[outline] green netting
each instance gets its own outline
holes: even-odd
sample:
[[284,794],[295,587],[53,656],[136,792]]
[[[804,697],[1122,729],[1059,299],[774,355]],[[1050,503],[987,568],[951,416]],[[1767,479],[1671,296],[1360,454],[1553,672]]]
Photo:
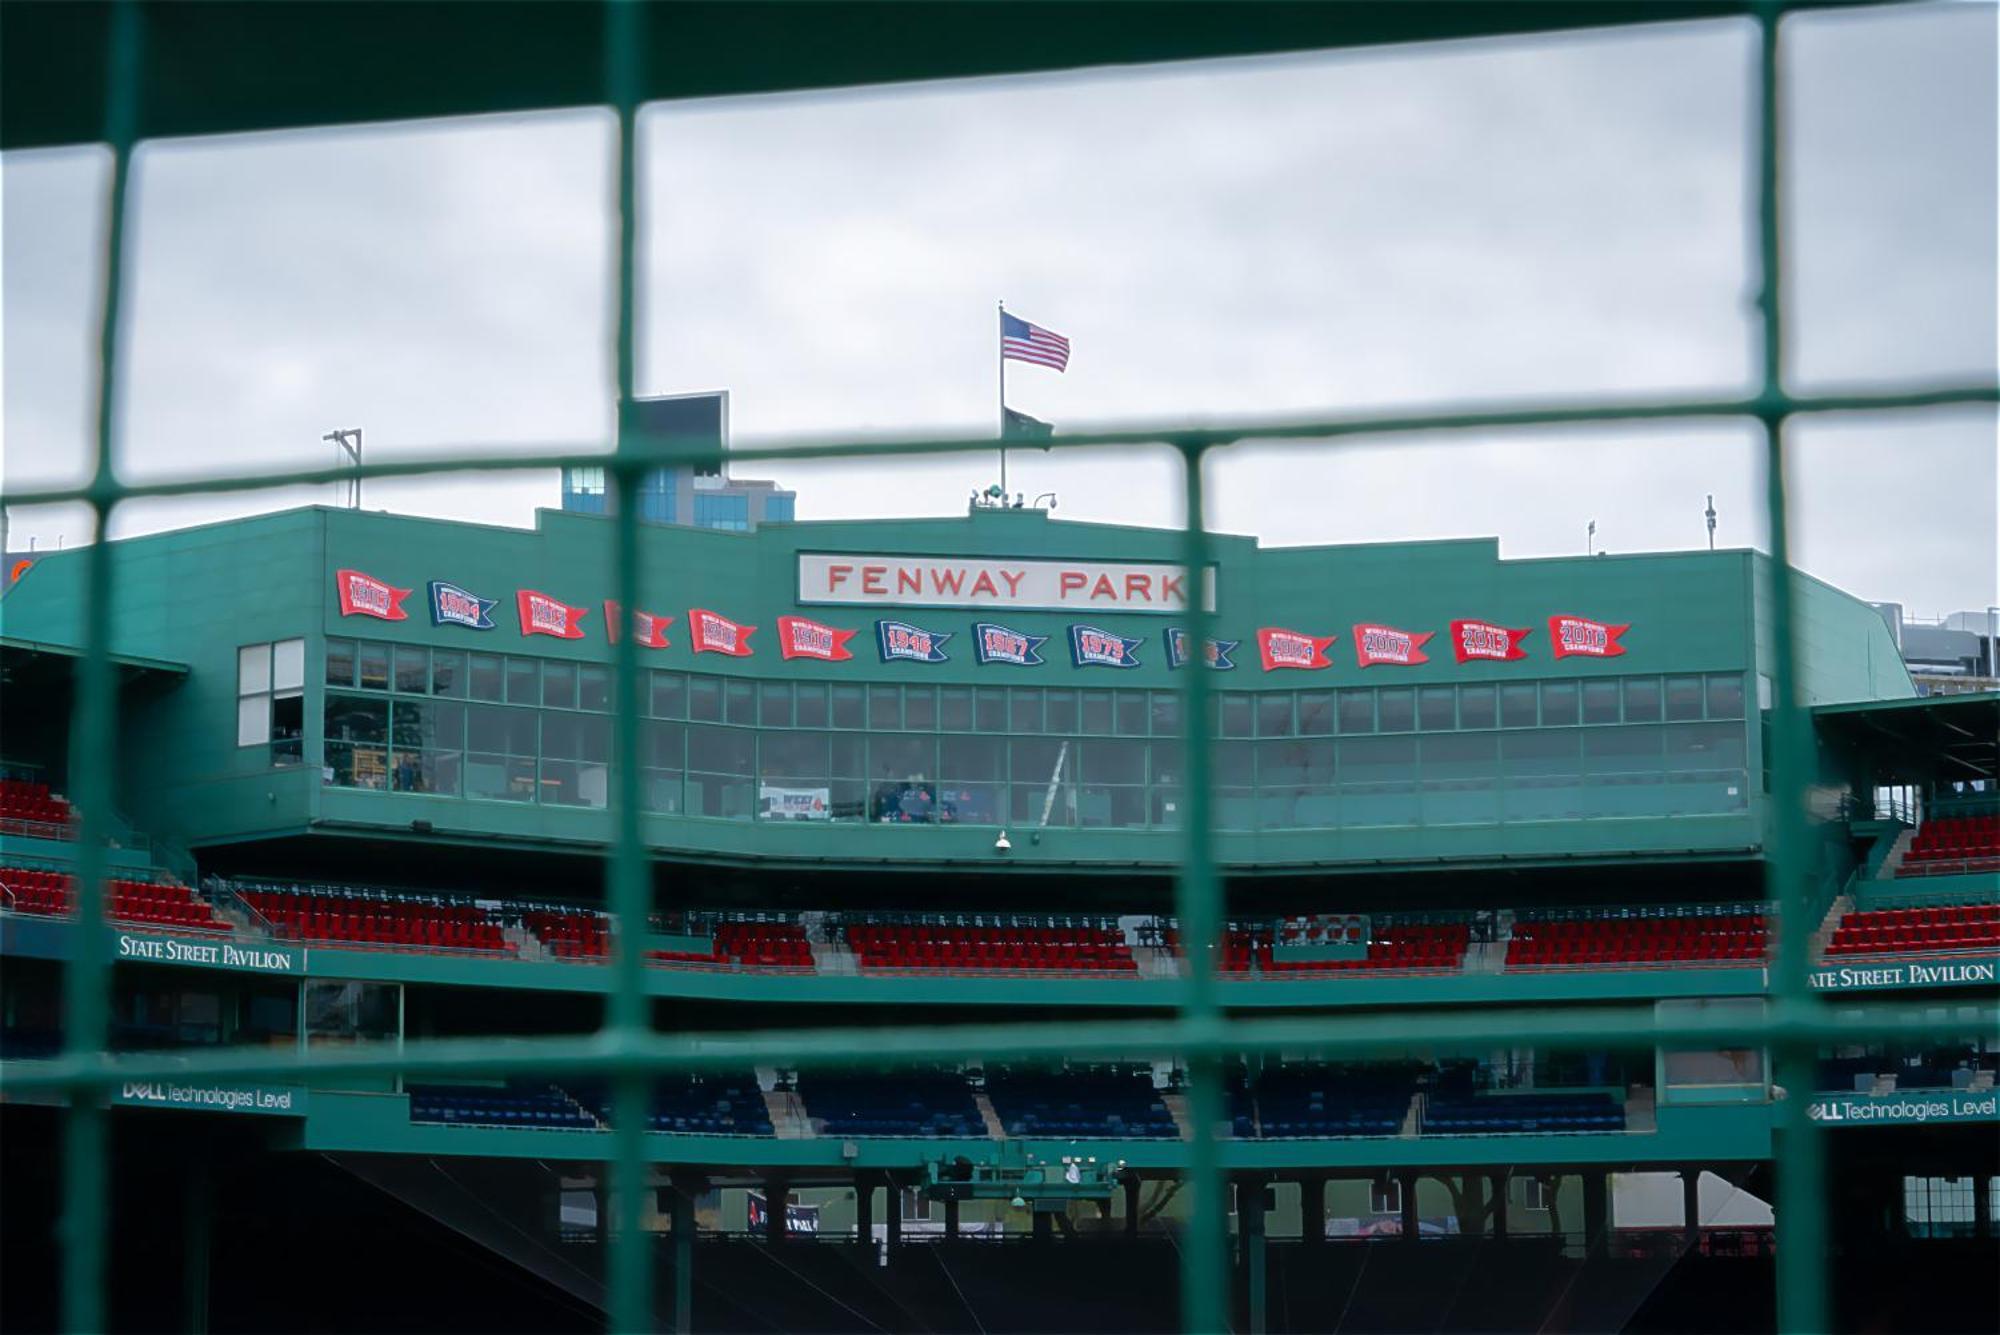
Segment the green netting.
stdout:
[[[800,1067],[954,1058],[971,1049],[998,1058],[1178,1053],[1190,1070],[1192,1212],[1184,1241],[1183,1326],[1195,1332],[1227,1329],[1226,1206],[1213,1131],[1220,1118],[1223,1055],[1308,1045],[1333,1057],[1395,1052],[1436,1037],[1466,1042],[1729,1042],[1770,1047],[1778,1085],[1809,1090],[1814,1046],[1825,1039],[1917,1034],[1936,1024],[1921,1008],[1845,1006],[1838,1026],[1807,985],[1813,905],[1805,855],[1809,725],[1794,696],[1799,669],[1788,555],[1784,426],[1792,415],[2000,401],[1995,385],[1955,385],[1892,393],[1792,398],[1782,385],[1778,161],[1778,3],[1759,7],[1755,112],[1763,357],[1759,389],[1751,396],[1666,403],[1560,402],[1524,407],[1179,428],[1148,426],[1044,441],[1053,448],[1170,446],[1180,457],[1187,501],[1182,559],[1191,570],[1210,561],[1202,514],[1202,463],[1212,449],[1247,440],[1342,441],[1407,433],[1686,417],[1747,417],[1760,425],[1767,473],[1772,607],[1776,625],[1767,891],[1779,923],[1772,1000],[1761,1018],[1664,1023],[1623,1010],[1486,1009],[1472,1015],[1387,1014],[1226,1022],[1218,1009],[1207,950],[1221,930],[1219,884],[1211,848],[1206,674],[1184,674],[1188,785],[1176,905],[1191,967],[1174,1021],[1004,1024],[974,1028],[772,1031],[711,1037],[652,1034],[642,987],[642,937],[617,932],[607,1024],[593,1041],[416,1041],[395,1050],[323,1054],[222,1051],[173,1058],[105,1053],[110,977],[106,934],[80,930],[66,979],[67,1051],[56,1061],[7,1073],[11,1085],[66,1094],[64,1323],[81,1332],[103,1329],[107,1214],[105,1094],[116,1081],[198,1076],[304,1080],[321,1073],[592,1073],[614,1083],[614,1220],[611,1235],[611,1328],[629,1331],[651,1327],[652,1236],[640,1229],[646,1079],[660,1073],[765,1061]],[[133,497],[258,489],[356,476],[355,470],[301,470],[122,486],[113,465],[128,188],[146,52],[143,11],[127,3],[112,21],[103,134],[114,154],[99,330],[94,470],[85,486],[16,492],[5,504],[86,501],[100,538],[87,555],[87,601],[72,786],[84,823],[77,878],[80,921],[102,921],[105,861],[98,825],[109,806],[117,698],[108,650],[111,562],[104,538],[113,509]],[[1794,1333],[1827,1330],[1820,1145],[1802,1096],[1778,1102],[1778,1326]],[[361,477],[601,463],[617,490],[613,586],[623,606],[645,606],[635,504],[622,503],[647,468],[696,458],[684,442],[645,437],[621,416],[617,444],[609,454],[430,458],[364,466]],[[616,392],[621,406],[633,401],[635,129],[646,6],[608,6],[605,98],[619,116]],[[607,852],[608,905],[619,923],[644,926],[652,874],[640,827],[636,757],[639,686],[635,640],[624,636],[616,646],[615,840]],[[915,456],[990,450],[989,439],[820,442],[732,452],[739,459]],[[1198,644],[1210,633],[1197,599],[1186,632]]]

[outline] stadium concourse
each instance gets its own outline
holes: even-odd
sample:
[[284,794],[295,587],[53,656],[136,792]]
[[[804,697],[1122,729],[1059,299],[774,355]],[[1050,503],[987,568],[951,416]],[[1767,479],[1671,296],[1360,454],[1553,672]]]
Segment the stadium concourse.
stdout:
[[[605,910],[601,855],[613,823],[611,634],[636,637],[645,669],[636,759],[655,910],[638,932],[654,1029],[667,1034],[1171,1014],[1203,949],[1228,1016],[1298,1016],[1297,1046],[1228,1057],[1222,1122],[1192,1126],[1181,1062],[1143,1047],[1050,1064],[968,1049],[955,1061],[831,1070],[748,1060],[654,1081],[646,1117],[660,1311],[684,1297],[700,1330],[1158,1330],[1175,1325],[1174,1249],[1192,1140],[1212,1130],[1232,1186],[1234,1317],[1242,1330],[1754,1330],[1772,1324],[1773,1109],[1802,1098],[1827,1131],[1835,1309],[1847,1328],[1991,1329],[1996,1165],[1996,1039],[1986,1031],[1824,1049],[1812,1089],[1778,1089],[1763,1050],[1454,1042],[1450,1024],[1495,1005],[1618,1010],[1643,1023],[1756,1010],[1768,993],[1768,568],[1746,551],[1509,562],[1491,540],[1278,550],[1227,537],[1200,578],[1175,564],[1178,535],[991,508],[948,520],[642,531],[645,607],[608,602],[609,520],[549,512],[529,531],[308,508],[114,544],[120,752],[109,859],[114,1048],[361,1053],[420,1037],[584,1037],[600,1028],[619,925]],[[112,1109],[112,1321],[118,1328],[587,1330],[602,1322],[612,1091],[588,1074],[400,1079],[325,1068],[304,1085],[175,1080],[126,1084]],[[2000,701],[1990,694],[1918,699],[1877,614],[1834,588],[1796,577],[1816,747],[1814,987],[1974,1017],[2000,990]],[[6,1070],[52,1057],[63,1044],[62,966],[77,939],[70,741],[85,560],[73,551],[39,558],[5,594],[0,916]],[[1211,946],[1187,939],[1170,893],[1184,807],[1178,681],[1212,672],[1216,851],[1228,883],[1225,929]],[[60,1110],[10,1093],[0,1110],[9,1275],[52,1270]],[[1310,1019],[1393,1007],[1413,1021],[1403,1049],[1336,1062],[1313,1050]],[[8,1282],[0,1325],[35,1330],[56,1319],[46,1287]],[[1216,638],[1192,644],[1182,624],[1191,596],[1212,601]]]

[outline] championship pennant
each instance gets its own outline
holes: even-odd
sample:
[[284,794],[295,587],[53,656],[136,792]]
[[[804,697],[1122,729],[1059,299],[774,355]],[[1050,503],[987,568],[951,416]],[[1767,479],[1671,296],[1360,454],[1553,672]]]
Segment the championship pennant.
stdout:
[[[1192,660],[1190,637],[1185,630],[1180,628],[1168,628],[1164,634],[1169,669],[1180,669]],[[1240,646],[1240,641],[1221,640],[1212,638],[1205,641],[1205,660],[1208,667],[1217,670],[1231,670],[1236,666],[1230,656]]]
[[399,589],[356,570],[342,569],[336,571],[336,587],[342,616],[364,615],[390,621],[407,620],[407,614],[401,603],[413,590]]
[[1626,652],[1618,638],[1630,628],[1630,624],[1609,624],[1574,616],[1556,615],[1549,618],[1549,630],[1553,658],[1560,659],[1570,656],[1585,656],[1601,658],[1621,656]]
[[878,644],[882,661],[907,661],[923,663],[941,663],[949,660],[942,647],[953,635],[949,632],[936,632],[898,621],[877,620]]
[[997,663],[1024,666],[1041,665],[1044,661],[1039,652],[1049,637],[1029,635],[998,624],[981,622],[973,626],[975,658],[981,665]]
[[1527,656],[1520,646],[1522,641],[1531,631],[1527,629],[1514,629],[1476,620],[1458,619],[1450,622],[1450,631],[1457,662],[1462,663],[1475,660],[1510,661],[1522,659]]
[[585,637],[580,624],[589,609],[570,606],[545,594],[531,590],[519,590],[516,594],[521,633],[525,636],[538,634],[567,639],[580,639]]
[[781,657],[785,659],[806,658],[828,661],[844,661],[852,658],[852,653],[844,646],[858,631],[840,629],[797,616],[780,616],[777,620]]
[[1070,638],[1074,664],[1078,667],[1093,666],[1127,669],[1140,666],[1135,651],[1143,641],[1138,638],[1121,636],[1092,626],[1073,623],[1070,627]]
[[476,630],[492,630],[496,626],[490,615],[498,600],[487,600],[467,590],[443,581],[431,581],[428,587],[433,625],[457,625]]
[[1263,668],[1266,672],[1282,669],[1316,670],[1331,666],[1325,652],[1337,637],[1318,637],[1280,628],[1262,628],[1256,633]]
[[[636,644],[646,648],[663,649],[670,646],[665,631],[674,619],[670,616],[660,616],[635,609],[629,619]],[[620,614],[620,604],[612,600],[606,600],[603,605],[607,639],[615,645],[626,621]]]
[[1435,632],[1410,632],[1376,624],[1364,623],[1353,626],[1357,664],[1362,667],[1387,664],[1406,666],[1425,663],[1429,660],[1422,647]]
[[738,657],[749,657],[752,652],[748,640],[757,628],[741,625],[706,609],[689,609],[689,624],[693,653],[717,653]]

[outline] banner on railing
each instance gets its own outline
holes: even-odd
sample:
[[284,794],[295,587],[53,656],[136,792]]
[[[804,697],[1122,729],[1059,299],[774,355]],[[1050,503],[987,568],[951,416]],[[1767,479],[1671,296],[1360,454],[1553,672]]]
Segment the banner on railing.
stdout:
[[1900,1090],[1878,1095],[1855,1093],[1814,1094],[1808,1106],[1808,1118],[1823,1126],[1881,1126],[2000,1121],[2000,1093],[1990,1088],[1976,1093],[1960,1090]]
[[200,1083],[178,1084],[171,1081],[156,1082],[126,1082],[115,1088],[114,1101],[121,1105],[165,1108],[180,1111],[197,1111],[284,1116],[305,1116],[307,1090],[301,1087],[247,1083]]

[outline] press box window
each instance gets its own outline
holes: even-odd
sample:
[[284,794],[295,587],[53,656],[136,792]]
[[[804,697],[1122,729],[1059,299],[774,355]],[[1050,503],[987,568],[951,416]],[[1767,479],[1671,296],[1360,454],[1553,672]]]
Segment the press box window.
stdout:
[[303,760],[304,676],[305,651],[303,638],[241,646],[238,652],[238,747],[268,746],[271,765],[298,764]]

